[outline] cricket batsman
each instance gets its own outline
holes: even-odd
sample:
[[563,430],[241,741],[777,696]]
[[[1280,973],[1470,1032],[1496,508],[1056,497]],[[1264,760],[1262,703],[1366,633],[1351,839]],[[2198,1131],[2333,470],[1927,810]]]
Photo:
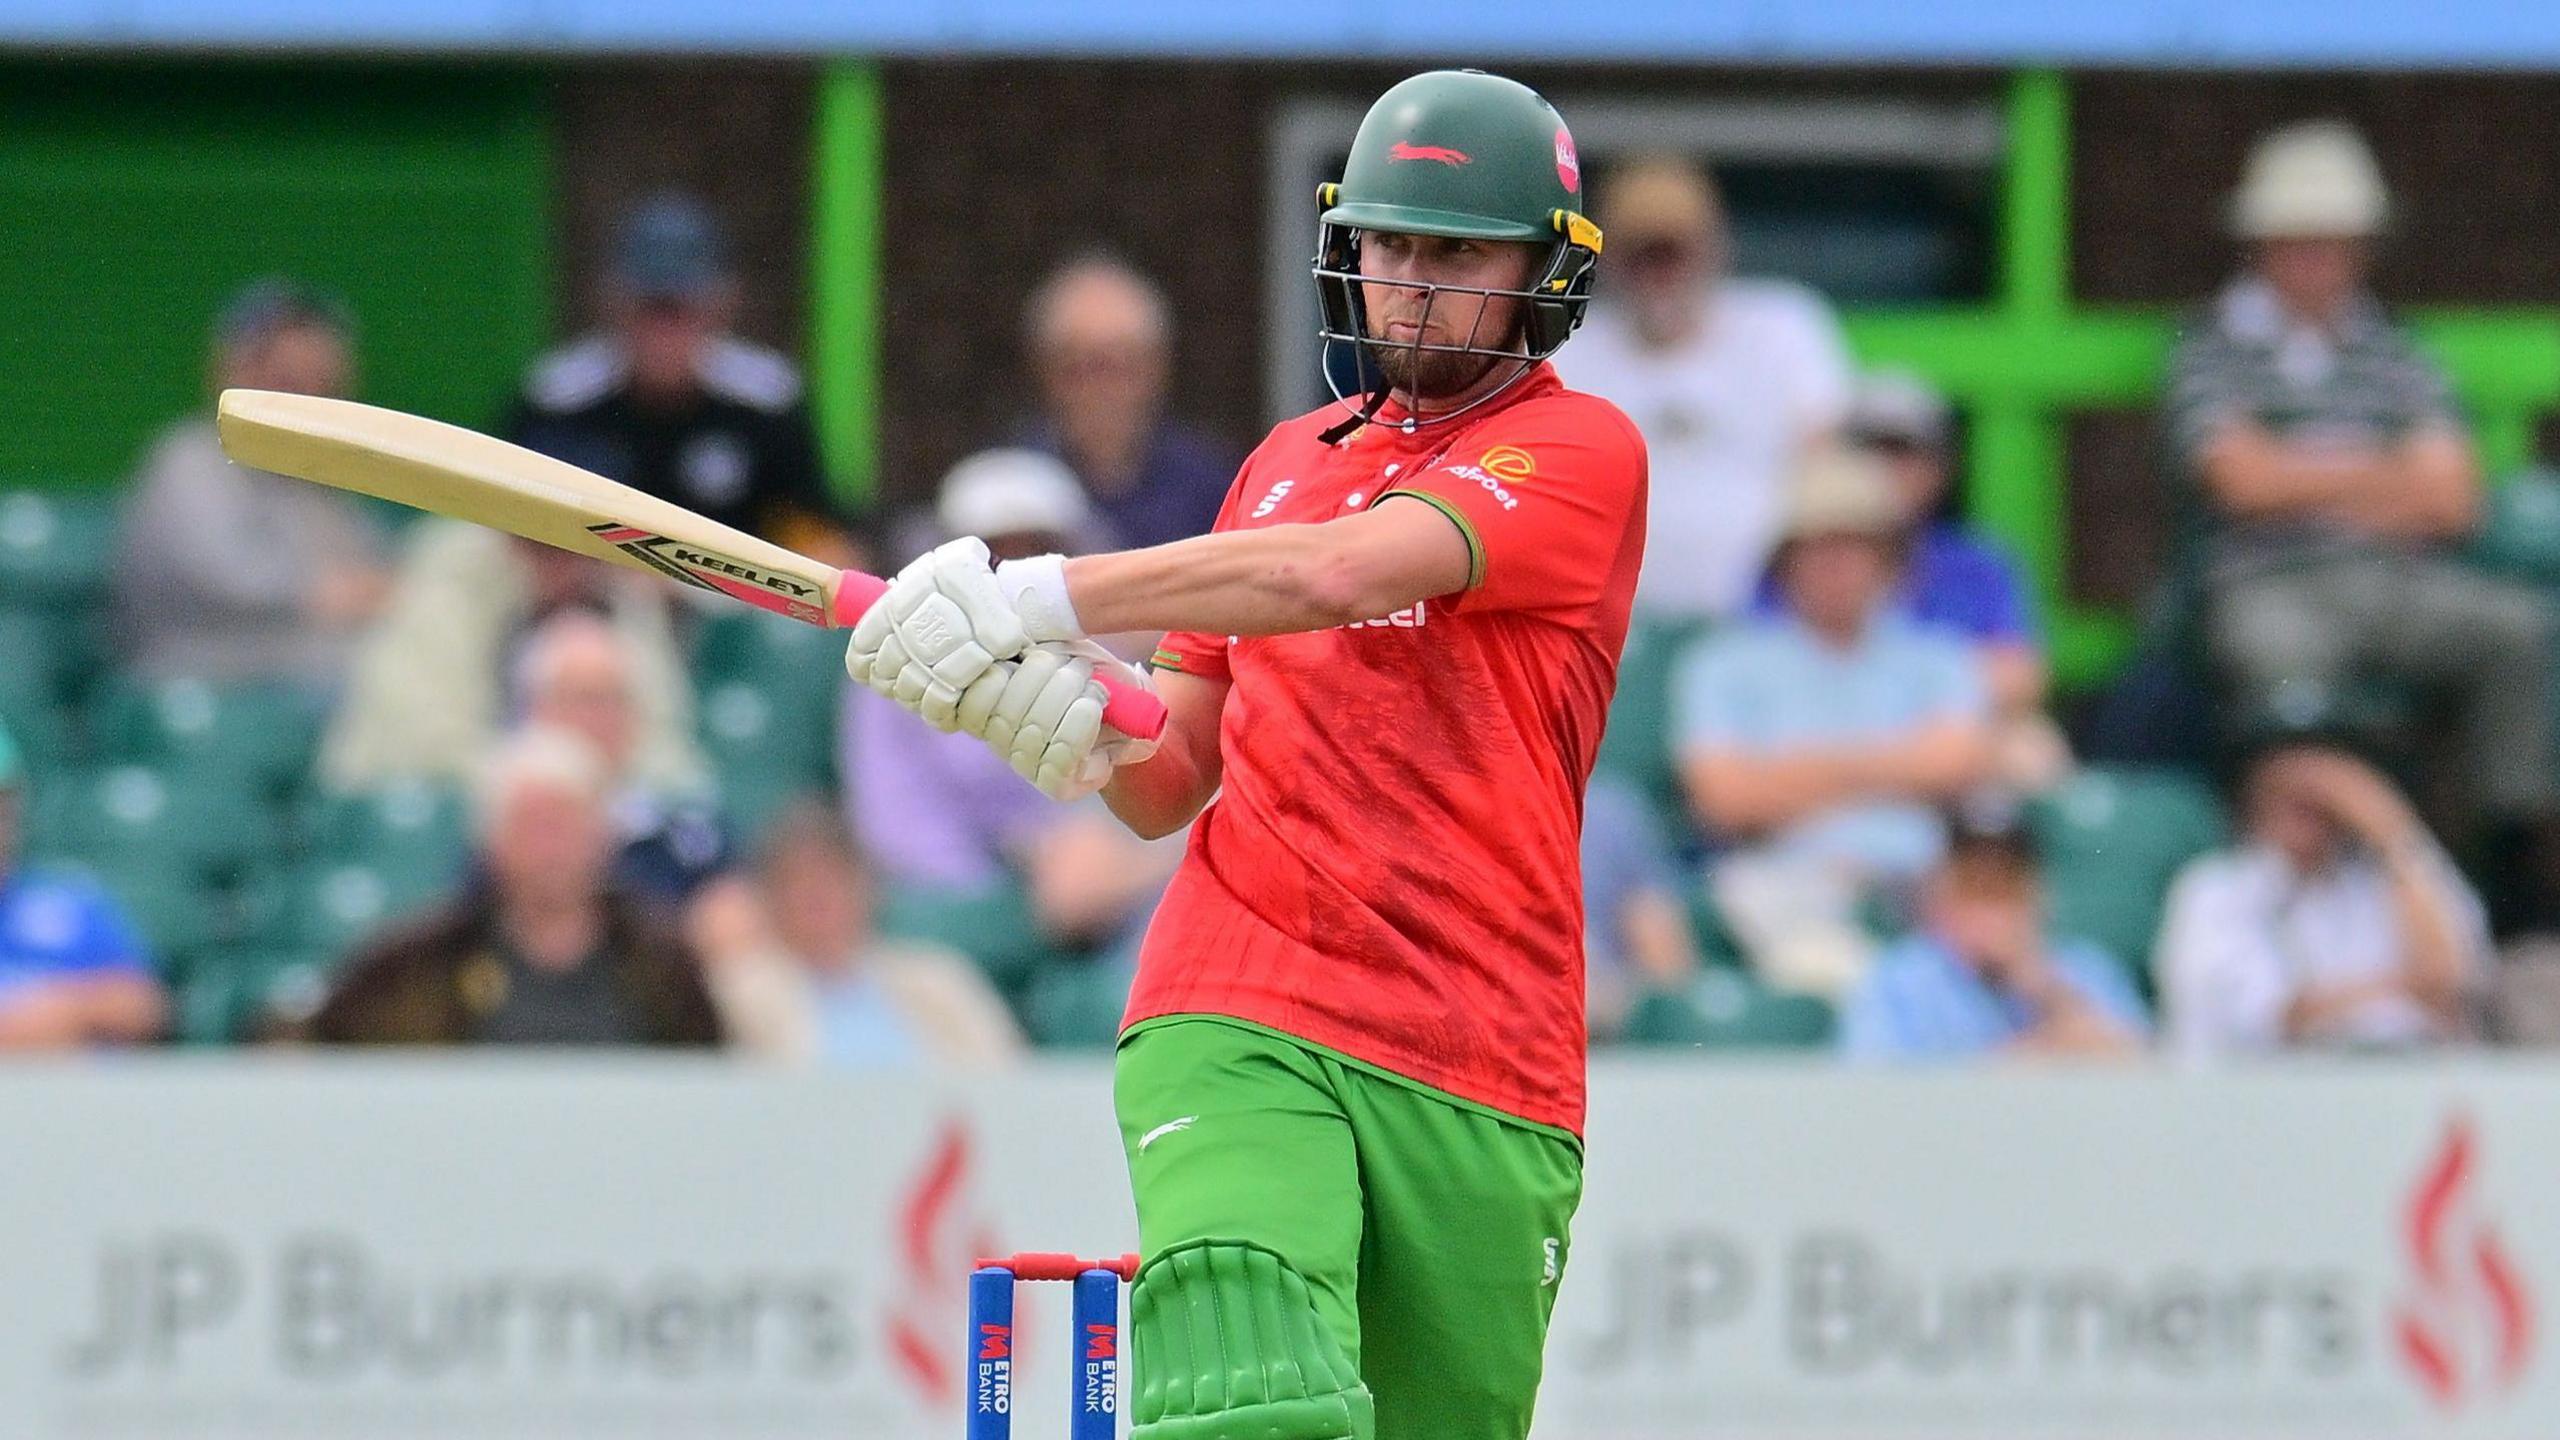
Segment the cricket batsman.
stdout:
[[[1146,1259],[1132,1296],[1133,1432],[1140,1440],[1520,1440],[1527,1433],[1580,1186],[1585,1057],[1583,929],[1578,854],[1582,799],[1612,693],[1644,539],[1646,455],[1631,422],[1604,400],[1566,390],[1546,362],[1583,318],[1602,235],[1582,214],[1578,156],[1559,113],[1528,87],[1479,71],[1437,71],[1398,83],[1366,115],[1339,183],[1323,186],[1315,283],[1340,403],[1279,425],[1244,464],[1211,535],[1134,552],[990,562],[984,544],[964,537],[913,562],[854,631],[848,670],[936,725],[980,736],[1054,797],[1100,796],[1131,829],[1152,838],[1192,825],[1187,854],[1147,935],[1117,1055],[1115,1094]],[[1094,633],[1166,631],[1151,669],[1171,721],[1153,747],[1104,729]]]

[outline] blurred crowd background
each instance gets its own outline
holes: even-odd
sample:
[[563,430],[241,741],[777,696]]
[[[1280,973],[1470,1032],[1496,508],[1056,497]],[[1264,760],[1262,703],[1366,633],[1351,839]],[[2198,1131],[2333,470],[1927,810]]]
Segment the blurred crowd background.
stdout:
[[[16,215],[6,383],[29,414],[0,456],[0,1044],[667,1045],[866,1065],[1000,1065],[1027,1048],[1108,1046],[1145,919],[1183,844],[1133,840],[1097,805],[1053,806],[970,739],[936,734],[843,680],[839,639],[524,543],[228,466],[212,437],[210,394],[232,384],[366,398],[482,427],[803,550],[882,571],[957,532],[1019,554],[1153,544],[1204,531],[1262,428],[1315,402],[1312,189],[1393,67],[1042,61],[898,63],[847,75],[779,61],[518,66],[14,60],[0,187]],[[1607,1045],[1832,1050],[1858,1060],[2540,1043],[2560,1038],[2560,753],[2554,737],[2560,484],[2535,468],[2560,387],[2560,157],[2527,147],[2485,168],[2472,140],[2560,99],[2542,78],[1871,73],[1519,67],[1575,120],[1606,245],[1595,312],[1556,365],[1636,420],[1653,461],[1648,561],[1585,837],[1592,1031]]]

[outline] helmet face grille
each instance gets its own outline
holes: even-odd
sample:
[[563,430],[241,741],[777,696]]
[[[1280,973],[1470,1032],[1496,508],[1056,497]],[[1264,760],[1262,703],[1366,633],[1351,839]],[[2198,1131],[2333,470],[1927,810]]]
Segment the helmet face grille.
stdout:
[[[1372,391],[1384,382],[1374,355],[1390,348],[1414,354],[1464,354],[1518,362],[1517,371],[1505,383],[1461,406],[1444,412],[1411,415],[1409,426],[1448,420],[1497,396],[1554,353],[1581,323],[1589,302],[1597,253],[1583,244],[1562,240],[1551,247],[1547,261],[1531,284],[1521,289],[1475,287],[1363,276],[1359,271],[1359,228],[1330,222],[1320,227],[1320,248],[1311,268],[1320,300],[1319,336],[1324,345],[1326,379],[1337,400],[1347,405],[1357,403],[1334,359],[1337,345],[1349,348],[1354,369]],[[1520,318],[1511,333],[1489,340],[1472,334],[1462,343],[1391,342],[1369,334],[1363,286],[1389,286],[1425,294],[1425,316],[1441,294],[1521,301]]]

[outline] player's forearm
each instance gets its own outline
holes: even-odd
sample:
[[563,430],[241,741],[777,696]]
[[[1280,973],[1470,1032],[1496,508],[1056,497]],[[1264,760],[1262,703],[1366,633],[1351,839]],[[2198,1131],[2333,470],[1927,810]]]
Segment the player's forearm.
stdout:
[[1215,792],[1216,782],[1203,775],[1195,758],[1180,746],[1166,745],[1147,760],[1118,767],[1100,793],[1107,807],[1130,831],[1143,839],[1154,840],[1176,832],[1196,817]]
[[1412,604],[1414,596],[1392,605],[1316,525],[1279,525],[1252,530],[1224,532],[1138,550],[1080,557],[1067,562],[1067,584],[1080,621],[1087,633],[1110,634],[1131,631],[1191,631],[1242,636],[1278,635],[1329,628]]

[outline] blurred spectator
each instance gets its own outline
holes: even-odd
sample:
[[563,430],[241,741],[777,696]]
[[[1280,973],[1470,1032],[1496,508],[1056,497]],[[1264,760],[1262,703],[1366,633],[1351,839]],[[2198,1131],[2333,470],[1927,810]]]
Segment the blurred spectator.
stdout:
[[[271,681],[327,690],[342,682],[358,630],[380,609],[388,584],[372,524],[356,499],[336,490],[232,464],[223,455],[209,411],[175,423],[154,444],[126,499],[112,581],[119,637],[134,668],[155,679],[193,678],[216,682]],[[214,389],[251,388],[336,397],[347,394],[353,377],[352,321],[340,301],[286,280],[253,283],[227,303],[214,326],[210,367]]]
[[1636,999],[1646,992],[1682,989],[1697,977],[1702,962],[1686,908],[1684,876],[1647,803],[1630,785],[1606,774],[1597,774],[1586,792],[1581,846],[1588,968],[1587,1022],[1594,1036],[1615,1037],[1622,1029]]
[[1937,1059],[2008,1053],[2092,1056],[2131,1054],[2140,1048],[2149,1028],[2141,999],[2119,964],[2089,944],[2049,936],[2040,870],[2030,839],[2017,828],[1972,830],[1959,827],[1945,859],[1924,887],[1918,931],[1887,947],[1842,1010],[1840,1040],[1847,1054],[1860,1059]]
[[607,769],[612,823],[618,846],[612,869],[614,884],[640,899],[666,906],[684,905],[728,872],[732,860],[729,836],[708,790],[675,790],[656,785],[633,768],[641,736],[629,644],[611,624],[591,612],[572,610],[550,617],[528,636],[517,658],[515,693],[522,698],[525,723],[580,734],[594,747]]
[[523,639],[553,615],[576,610],[601,615],[621,638],[637,730],[627,772],[639,782],[672,794],[703,789],[709,770],[693,739],[693,695],[670,617],[670,587],[656,580],[470,524],[429,519],[417,525],[385,618],[365,643],[347,696],[323,741],[321,769],[327,784],[346,791],[408,777],[467,783],[505,725],[524,711],[525,698],[509,692]]
[[[1975,648],[1996,704],[2005,712],[2029,712],[2043,704],[2048,671],[2027,587],[2011,559],[1944,511],[1952,480],[1948,406],[1943,396],[1915,374],[1890,370],[1861,378],[1842,432],[1846,442],[1880,456],[1902,502],[1908,531],[1902,581],[1894,603],[1906,617],[1959,634]],[[1780,604],[1774,576],[1763,580],[1763,610]]]
[[312,1039],[347,1044],[717,1045],[721,1028],[693,956],[665,919],[607,882],[613,847],[606,763],[589,742],[565,731],[529,728],[500,745],[481,780],[478,821],[485,880],[446,906],[372,940],[352,959],[310,1025]]
[[1567,384],[1612,400],[1628,414],[1646,439],[1651,478],[1646,557],[1635,600],[1640,619],[1687,622],[1729,616],[1746,609],[1780,529],[1788,486],[1809,444],[1825,440],[1840,424],[1851,393],[1851,366],[1835,319],[1823,299],[1796,283],[1728,276],[1729,242],[1720,200],[1708,177],[1687,160],[1661,157],[1628,161],[1604,188],[1596,214],[1608,238],[1608,279],[1580,332],[1554,361]]
[[2165,412],[2171,445],[2210,512],[2204,575],[2211,653],[2249,713],[2302,704],[2335,705],[2352,682],[2373,676],[2452,692],[2462,705],[2447,768],[2477,784],[2480,810],[2515,836],[2545,832],[2555,804],[2544,605],[2532,591],[2484,577],[2458,563],[2453,549],[2475,525],[2481,501],[2477,462],[2442,375],[2366,291],[2374,239],[2387,219],[2388,199],[2373,160],[2355,131],[2337,122],[2310,122],[2273,131],[2257,143],[2232,209],[2232,230],[2251,247],[2247,269],[2193,325],[2173,361]]
[[1064,459],[1102,515],[1111,549],[1149,546],[1208,532],[1218,515],[1241,459],[1226,445],[1164,416],[1173,340],[1170,306],[1155,284],[1120,260],[1091,254],[1068,263],[1046,279],[1028,302],[1025,337],[1043,412],[1029,428],[1026,443]]
[[1904,618],[1890,603],[1899,579],[1904,512],[1879,459],[1858,450],[1823,450],[1810,458],[1797,482],[1776,563],[1788,614],[1745,621],[1708,637],[1683,659],[1674,683],[1682,770],[1692,802],[1709,827],[1736,847],[1718,858],[1712,881],[1722,916],[1773,983],[1833,994],[1858,978],[1868,951],[1858,920],[1875,905],[1897,906],[1939,861],[1945,838],[1939,807],[1984,780],[1993,756],[1990,701],[1980,670],[1962,641]]
[[744,1048],[768,1057],[867,1066],[913,1066],[928,1062],[977,1068],[1010,1060],[1023,1049],[1023,1038],[1007,1007],[965,955],[933,944],[882,940],[872,926],[872,877],[839,820],[820,805],[808,802],[785,813],[764,835],[757,867],[764,908],[774,921],[774,944],[735,963],[714,963],[710,979],[731,1033]]
[[104,891],[84,880],[20,868],[25,776],[13,739],[0,729],[0,1050],[53,1050],[150,1040],[165,1022],[165,1004],[133,925]]
[[805,550],[842,553],[841,525],[833,514],[798,371],[787,358],[730,334],[740,298],[724,240],[710,213],[691,197],[669,194],[647,200],[626,215],[616,236],[601,306],[603,326],[538,359],[504,433],[520,443],[681,505],[725,524]]
[[2242,775],[2243,841],[2236,849],[2191,861],[2172,889],[2154,961],[2166,1032],[2175,1049],[2191,1054],[2268,1050],[2288,1045],[2406,1046],[2461,1037],[2469,1030],[2469,1001],[2488,965],[2488,938],[2482,906],[2404,798],[2379,771],[2340,748],[2307,736],[2272,742],[2248,763]]

